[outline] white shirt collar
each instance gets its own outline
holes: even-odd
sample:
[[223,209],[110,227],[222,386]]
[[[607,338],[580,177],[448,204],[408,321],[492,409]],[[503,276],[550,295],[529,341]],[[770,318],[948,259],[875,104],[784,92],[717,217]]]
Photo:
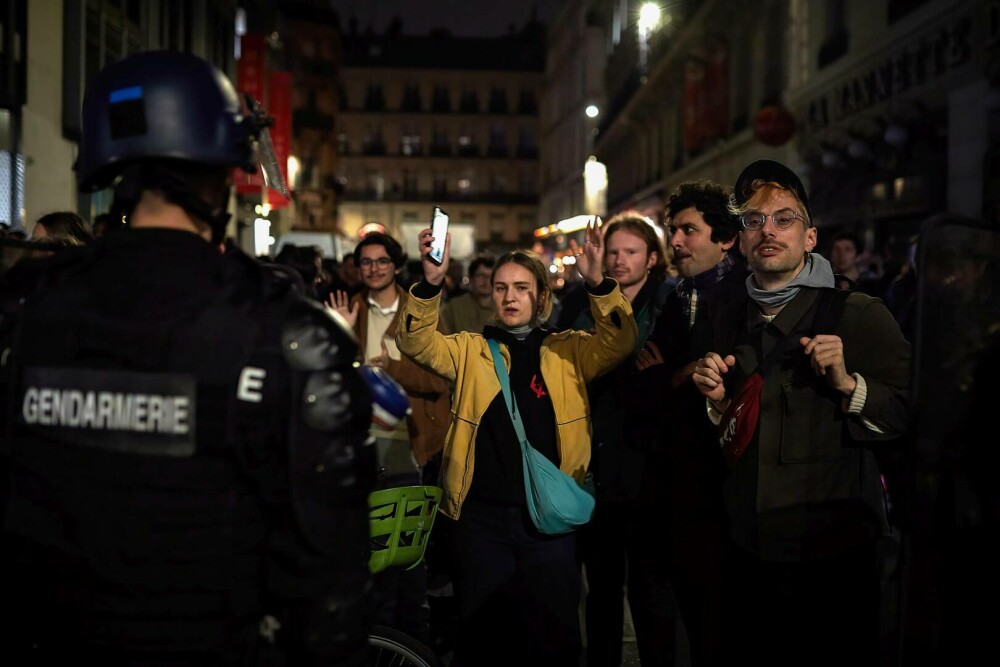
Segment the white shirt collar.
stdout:
[[367,300],[369,307],[377,309],[382,315],[391,315],[396,313],[398,309],[400,300],[398,293],[397,294],[395,300],[390,306],[386,307],[381,306],[375,301],[373,299],[369,293]]

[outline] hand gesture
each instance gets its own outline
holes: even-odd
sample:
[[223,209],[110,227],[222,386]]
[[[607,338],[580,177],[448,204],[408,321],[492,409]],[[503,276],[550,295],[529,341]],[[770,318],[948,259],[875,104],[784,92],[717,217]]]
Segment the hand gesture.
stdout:
[[436,286],[441,285],[447,273],[450,259],[450,233],[446,234],[442,264],[438,265],[429,258],[432,243],[434,239],[431,228],[424,228],[418,235],[418,246],[420,251],[422,266],[424,274],[424,279],[429,283]]
[[381,339],[381,353],[379,356],[373,357],[368,360],[367,365],[377,367],[384,369],[388,369],[389,356],[388,349],[384,339]]
[[350,296],[344,291],[339,290],[328,295],[328,299],[324,304],[328,309],[336,313],[345,320],[349,328],[353,329],[356,322],[359,310],[360,302],[355,302],[353,309],[350,305]]
[[724,358],[713,351],[697,361],[692,378],[700,393],[713,402],[716,406],[720,405],[725,397],[725,388],[722,377],[736,362],[734,355],[728,355]]
[[585,231],[585,241],[582,251],[574,239],[570,239],[570,246],[575,256],[578,270],[585,280],[588,286],[594,287],[601,283],[604,278],[603,271],[603,223],[598,216],[594,216],[593,221],[588,224]]
[[849,397],[853,393],[857,383],[853,377],[847,372],[843,352],[843,344],[841,338],[835,335],[818,335],[814,337],[800,337],[800,343],[804,349],[804,353],[810,357],[812,367],[818,376],[825,377],[828,385],[835,390]]
[[636,360],[636,368],[639,370],[644,370],[655,365],[664,364],[664,359],[656,344],[650,341],[644,347],[640,352]]

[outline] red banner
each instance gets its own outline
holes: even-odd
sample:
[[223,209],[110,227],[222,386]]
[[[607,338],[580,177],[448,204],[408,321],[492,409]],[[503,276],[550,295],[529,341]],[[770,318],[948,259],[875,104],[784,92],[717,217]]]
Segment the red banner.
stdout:
[[689,58],[685,65],[685,78],[683,92],[683,133],[685,150],[689,152],[696,152],[702,149],[704,137],[703,133],[706,87],[705,83],[706,69],[702,61],[694,58]]
[[[288,183],[287,163],[290,155],[291,137],[291,100],[292,94],[291,73],[283,71],[274,71],[269,73],[268,82],[268,103],[266,109],[268,114],[274,117],[274,123],[270,130],[270,134],[277,162],[286,183]],[[289,199],[276,190],[268,188],[267,200],[272,209],[281,208],[289,204]]]
[[724,137],[728,131],[729,121],[729,73],[728,62],[729,58],[728,45],[722,38],[708,39],[706,50],[705,81],[706,92],[705,101],[703,135],[703,140],[714,140]]
[[[266,54],[264,36],[260,34],[247,34],[241,37],[241,54],[237,67],[237,76],[236,89],[242,93],[248,93],[256,100],[262,103],[265,99],[265,86]],[[262,174],[259,169],[255,174],[248,174],[240,169],[233,169],[233,181],[238,194],[246,194],[258,192],[263,188],[264,183]]]

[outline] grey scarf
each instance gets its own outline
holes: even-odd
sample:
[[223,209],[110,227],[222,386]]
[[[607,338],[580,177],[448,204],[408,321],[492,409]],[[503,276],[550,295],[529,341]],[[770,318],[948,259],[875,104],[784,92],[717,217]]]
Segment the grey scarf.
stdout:
[[757,287],[752,274],[745,279],[749,295],[760,307],[775,307],[782,306],[796,297],[802,287],[835,287],[835,279],[831,264],[822,256],[816,253],[807,253],[804,267],[788,284],[773,290],[765,290]]
[[497,323],[498,327],[515,336],[519,340],[524,340],[531,332],[535,327],[530,324],[528,324],[518,327],[511,328],[504,325],[498,321]]

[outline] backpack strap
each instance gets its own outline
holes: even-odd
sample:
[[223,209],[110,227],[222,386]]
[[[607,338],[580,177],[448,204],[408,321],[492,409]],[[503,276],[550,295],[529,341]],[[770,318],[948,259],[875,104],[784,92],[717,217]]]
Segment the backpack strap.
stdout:
[[814,335],[833,333],[842,318],[846,301],[852,292],[848,289],[830,288],[821,288],[817,301],[813,323]]

